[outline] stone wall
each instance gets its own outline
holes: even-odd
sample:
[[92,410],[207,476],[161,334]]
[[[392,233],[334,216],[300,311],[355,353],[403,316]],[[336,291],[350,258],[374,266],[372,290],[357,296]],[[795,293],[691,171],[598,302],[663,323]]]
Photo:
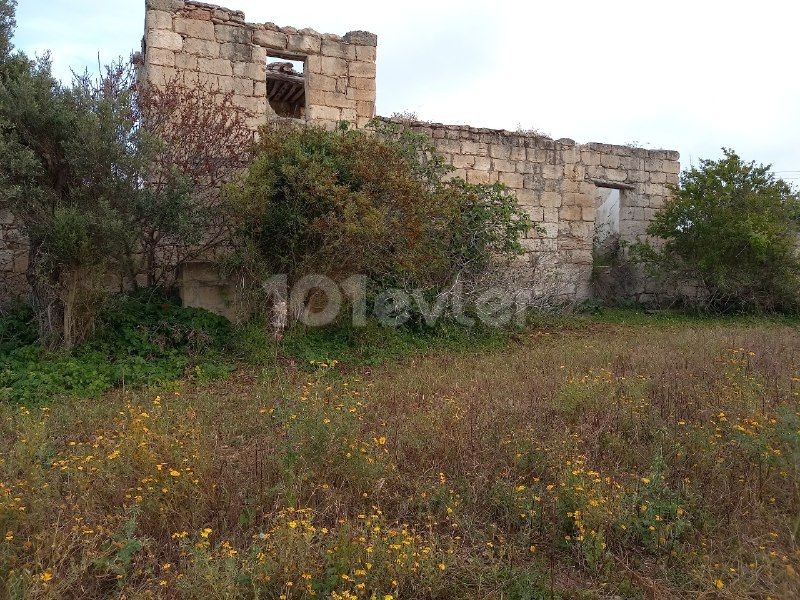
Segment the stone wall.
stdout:
[[0,302],[7,299],[12,298],[24,292],[25,279],[24,275],[28,265],[28,254],[27,245],[20,234],[13,215],[8,211],[0,210]]
[[[618,223],[620,240],[631,241],[645,234],[648,223],[669,196],[669,185],[677,183],[680,168],[678,152],[594,143],[580,145],[569,139],[554,140],[542,135],[418,122],[396,121],[429,136],[455,169],[454,174],[474,183],[503,183],[513,190],[534,221],[542,227],[523,241],[527,252],[512,272],[522,283],[533,287],[541,294],[579,302],[592,296],[594,236],[598,205],[612,187],[620,192]],[[304,61],[305,106],[302,121],[331,126],[344,119],[362,127],[375,115],[377,36],[359,30],[340,36],[270,24],[248,24],[242,12],[184,0],[146,0],[146,20],[140,68],[141,80],[162,86],[177,78],[191,84],[195,81],[232,94],[235,102],[252,112],[254,129],[276,116],[267,99],[267,57]],[[27,255],[10,215],[0,213],[0,284],[7,291],[22,281]],[[184,276],[190,303],[203,303],[202,297],[216,298],[224,285],[209,280],[206,264],[189,265]],[[661,293],[634,269],[616,272],[616,295],[647,301]]]
[[[670,194],[668,185],[677,184],[680,168],[678,151],[654,150],[598,143],[578,144],[570,139],[555,140],[539,135],[479,128],[397,120],[395,122],[430,136],[438,149],[455,168],[454,174],[471,183],[503,183],[515,192],[521,204],[543,231],[533,233],[523,242],[528,253],[515,273],[543,293],[552,293],[564,298],[580,301],[592,296],[593,243],[598,205],[605,196],[599,188],[620,189],[619,235],[622,241],[635,241],[638,236],[644,236],[649,222]],[[646,301],[659,291],[635,270],[625,273],[624,295]]]
[[305,61],[306,104],[304,116],[309,121],[330,126],[343,119],[362,126],[375,116],[377,35],[361,31],[353,31],[342,36],[319,33],[313,30],[278,26],[271,23],[253,24],[246,22],[244,13],[201,3],[178,0],[146,0],[146,16],[142,74],[145,80],[156,85],[163,85],[178,76],[189,82],[197,81],[223,91],[234,93],[234,101],[254,114],[254,128],[275,114],[267,100],[267,57]]

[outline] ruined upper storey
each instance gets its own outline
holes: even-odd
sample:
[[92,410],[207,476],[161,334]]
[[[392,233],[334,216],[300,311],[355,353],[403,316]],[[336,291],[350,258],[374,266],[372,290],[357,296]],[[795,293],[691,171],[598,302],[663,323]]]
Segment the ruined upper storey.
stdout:
[[246,22],[244,13],[203,3],[180,0],[146,0],[146,18],[142,74],[151,84],[162,85],[177,77],[211,86],[221,91],[234,93],[234,102],[253,113],[253,127],[259,126],[270,116],[294,117],[323,124],[333,124],[344,119],[362,127],[375,116],[377,36],[369,32],[353,31],[342,36],[319,33],[313,30],[278,26],[272,23],[254,24]]

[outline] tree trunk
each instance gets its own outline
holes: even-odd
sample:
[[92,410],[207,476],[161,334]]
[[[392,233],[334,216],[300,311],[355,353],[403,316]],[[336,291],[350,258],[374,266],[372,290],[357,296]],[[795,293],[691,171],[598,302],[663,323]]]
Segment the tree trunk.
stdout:
[[52,347],[57,346],[61,338],[60,331],[63,324],[63,307],[55,292],[57,286],[58,274],[53,272],[44,272],[39,262],[39,244],[32,240],[29,249],[29,260],[26,272],[26,279],[28,283],[30,296],[30,302],[36,322],[39,341],[44,346]]

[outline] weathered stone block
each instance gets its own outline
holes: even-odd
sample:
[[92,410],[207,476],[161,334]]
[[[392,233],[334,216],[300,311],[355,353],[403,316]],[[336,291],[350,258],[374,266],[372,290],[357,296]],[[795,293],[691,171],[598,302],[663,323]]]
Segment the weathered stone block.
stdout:
[[253,79],[243,78],[235,78],[233,82],[233,92],[239,95],[250,96],[254,96],[254,87],[255,85]]
[[148,36],[148,44],[150,48],[160,48],[175,51],[179,51],[183,49],[183,38],[175,32],[163,30],[152,30]]
[[[376,91],[376,82],[374,78],[353,77],[349,77],[349,82],[350,86],[359,89],[374,91]],[[439,130],[443,137],[444,131]]]
[[568,165],[578,163],[581,158],[581,153],[578,147],[571,147],[561,151],[561,157],[563,162]]
[[252,29],[244,25],[228,24],[215,24],[215,37],[218,42],[223,43],[230,43],[251,44],[253,41],[253,33]]
[[559,179],[563,178],[564,174],[564,166],[562,165],[545,164],[542,168],[542,176],[546,179]]
[[620,168],[624,169],[628,171],[633,171],[637,170],[642,171],[645,169],[645,162],[642,158],[634,156],[629,156],[627,157],[622,157],[620,160]]
[[266,62],[267,58],[267,49],[263,47],[255,45],[250,45],[251,59],[252,62]]
[[199,57],[182,52],[174,55],[175,67],[179,69],[188,70],[198,70],[198,58]]
[[253,33],[253,43],[267,48],[279,50],[285,50],[288,45],[288,36],[284,33],[267,29],[256,29]]
[[169,12],[176,12],[182,10],[185,6],[185,2],[182,0],[146,0],[146,8],[154,10],[157,10]]
[[628,172],[628,176],[627,183],[641,183],[649,181],[649,172],[636,170]]
[[488,184],[492,182],[489,172],[479,171],[467,171],[467,182],[473,184]]
[[645,160],[645,169],[648,171],[664,171],[664,161],[659,159],[651,159],[653,158]]
[[358,115],[355,108],[342,108],[340,114],[340,120],[348,122],[352,124],[356,123],[357,119],[358,119]]
[[341,119],[341,110],[333,107],[316,105],[308,107],[308,117],[313,120],[328,121],[337,121]]
[[375,98],[375,94],[373,92],[366,90],[360,90],[353,88],[349,88],[346,93],[348,98],[363,102],[374,102]]
[[158,85],[163,85],[170,82],[175,79],[177,72],[175,68],[164,66],[150,65],[147,71],[148,80]]
[[558,212],[554,209],[543,209],[543,217],[542,221],[539,225],[544,230],[543,237],[548,238],[556,238],[558,235],[558,231],[559,227],[557,222],[558,216]]
[[216,78],[216,84],[214,87],[214,89],[222,93],[234,92],[235,86],[234,84],[235,80],[232,76],[217,75]]
[[498,176],[498,181],[503,184],[511,188],[518,189],[523,188],[524,179],[522,175],[517,173],[500,172]]
[[[544,212],[543,208],[539,207],[531,206],[523,206],[525,211],[532,220],[537,224],[542,222],[544,216]],[[519,195],[519,192],[516,193]]]
[[287,51],[296,52],[306,54],[319,54],[321,50],[321,37],[317,35],[303,34],[292,34],[288,36],[288,40]]
[[221,59],[212,59],[200,58],[198,62],[199,71],[211,74],[227,76],[232,76],[233,74],[232,64],[229,60]]
[[356,47],[343,41],[326,39],[324,37],[321,42],[321,51],[322,55],[331,57],[340,58],[348,60],[356,60]]
[[361,45],[353,47],[355,48],[356,59],[359,61],[368,62],[375,62],[377,53],[376,52],[376,47],[372,46],[359,46]]
[[523,161],[527,161],[527,149],[523,146],[511,146],[509,155],[511,160],[516,162]]
[[326,74],[322,66],[322,61],[323,57],[320,55],[311,55],[306,58],[305,63],[305,71],[308,73],[322,74]]
[[266,63],[233,63],[233,75],[236,77],[242,77],[251,79],[255,81],[266,81]]
[[[253,61],[253,45],[243,44],[227,43],[221,45],[220,56],[223,59],[236,62],[249,62]],[[266,61],[266,56],[264,56],[264,61]]]
[[511,160],[497,158],[492,161],[493,169],[500,172],[512,173],[516,173],[516,163]]
[[371,118],[375,116],[376,111],[375,107],[375,103],[370,101],[356,101],[356,112],[357,116]]
[[149,48],[147,59],[150,64],[162,66],[175,67],[175,51],[158,48]]
[[556,192],[543,192],[541,195],[541,206],[549,208],[557,208],[561,206],[562,202],[562,197],[560,193]]
[[355,101],[348,99],[346,95],[336,92],[322,92],[324,96],[324,104],[328,106],[340,108],[355,108]]
[[543,207],[543,222],[556,223],[558,222],[558,214],[559,208],[547,207]]
[[493,143],[489,147],[489,156],[495,159],[501,159],[508,160],[510,157],[510,147],[504,144]]
[[540,206],[539,197],[537,192],[530,190],[517,188],[513,190],[517,198],[520,205],[527,206]]
[[612,154],[603,154],[600,158],[600,163],[603,167],[615,169],[620,166],[620,157]]
[[492,164],[491,158],[484,156],[475,156],[474,168],[483,171],[490,171]]
[[596,152],[589,150],[581,150],[581,161],[584,165],[589,166],[595,166],[600,165],[601,155]]
[[609,181],[622,182],[626,181],[627,177],[627,173],[624,171],[616,169],[605,169],[605,176]]
[[357,61],[349,63],[349,75],[352,77],[357,77],[376,78],[376,67],[375,63],[372,63]]
[[146,30],[160,29],[167,30],[172,30],[173,26],[173,18],[172,13],[159,10],[147,10],[145,18],[145,26]]
[[311,90],[328,91],[337,91],[337,78],[317,73],[308,73],[306,76],[308,84],[308,88]]
[[215,31],[214,24],[210,21],[194,19],[188,19],[181,17],[177,17],[174,21],[174,32],[185,35],[193,38],[211,40],[215,40]]
[[351,44],[363,46],[377,46],[377,35],[364,31],[351,31],[344,35],[344,41]]
[[219,58],[221,46],[216,41],[187,38],[185,42],[184,49],[185,52],[199,56],[210,58]]
[[201,8],[197,7],[191,11],[190,16],[192,19],[211,21],[213,13],[212,9],[208,8]]
[[580,221],[583,217],[580,205],[570,205],[568,206],[563,206],[559,209],[558,214],[559,218],[563,221]]
[[348,75],[348,62],[341,58],[323,56],[321,59],[321,72],[326,75],[335,77]]

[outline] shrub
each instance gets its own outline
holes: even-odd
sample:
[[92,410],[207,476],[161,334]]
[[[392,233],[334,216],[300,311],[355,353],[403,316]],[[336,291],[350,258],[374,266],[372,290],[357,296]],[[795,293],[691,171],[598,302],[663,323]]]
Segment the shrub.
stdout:
[[30,325],[30,309],[21,309],[0,320],[0,399],[26,403],[38,403],[59,395],[96,396],[117,385],[136,386],[176,380],[187,376],[202,380],[222,377],[230,373],[230,366],[222,356],[231,337],[230,323],[224,318],[200,309],[182,308],[177,300],[163,294],[141,292],[136,295],[115,297],[106,303],[99,314],[97,330],[89,340],[69,354],[49,351],[35,344],[35,333]]
[[800,233],[800,199],[787,183],[777,178],[767,166],[744,162],[734,151],[723,149],[724,157],[717,161],[705,160],[683,173],[673,197],[651,223],[647,234],[663,240],[663,246],[640,243],[634,247],[635,255],[651,267],[653,272],[667,278],[700,285],[701,297],[696,300],[715,310],[771,311],[796,309],[800,290],[800,266],[797,244]]
[[360,274],[385,287],[440,289],[451,282],[456,275],[468,278],[482,274],[494,260],[508,259],[522,253],[520,241],[532,224],[508,190],[499,185],[471,185],[459,179],[447,180],[448,169],[427,138],[375,121],[370,131],[352,130],[345,124],[333,132],[316,126],[302,127],[279,124],[262,129],[252,165],[240,181],[226,188],[238,249],[239,267],[245,266],[256,279],[272,274],[287,274],[291,283],[312,272],[338,277]]
[[225,178],[246,164],[252,134],[246,123],[249,113],[232,103],[232,93],[224,94],[207,86],[168,82],[165,88],[138,86],[132,66],[123,60],[104,68],[99,76],[77,75],[69,86],[53,77],[48,57],[32,60],[19,52],[12,53],[11,40],[15,2],[0,0],[0,164],[0,209],[11,212],[29,246],[28,282],[40,341],[53,347],[72,348],[91,336],[111,275],[123,286],[135,289],[143,273],[149,286],[170,284],[180,264],[215,248],[222,240],[217,191]]

